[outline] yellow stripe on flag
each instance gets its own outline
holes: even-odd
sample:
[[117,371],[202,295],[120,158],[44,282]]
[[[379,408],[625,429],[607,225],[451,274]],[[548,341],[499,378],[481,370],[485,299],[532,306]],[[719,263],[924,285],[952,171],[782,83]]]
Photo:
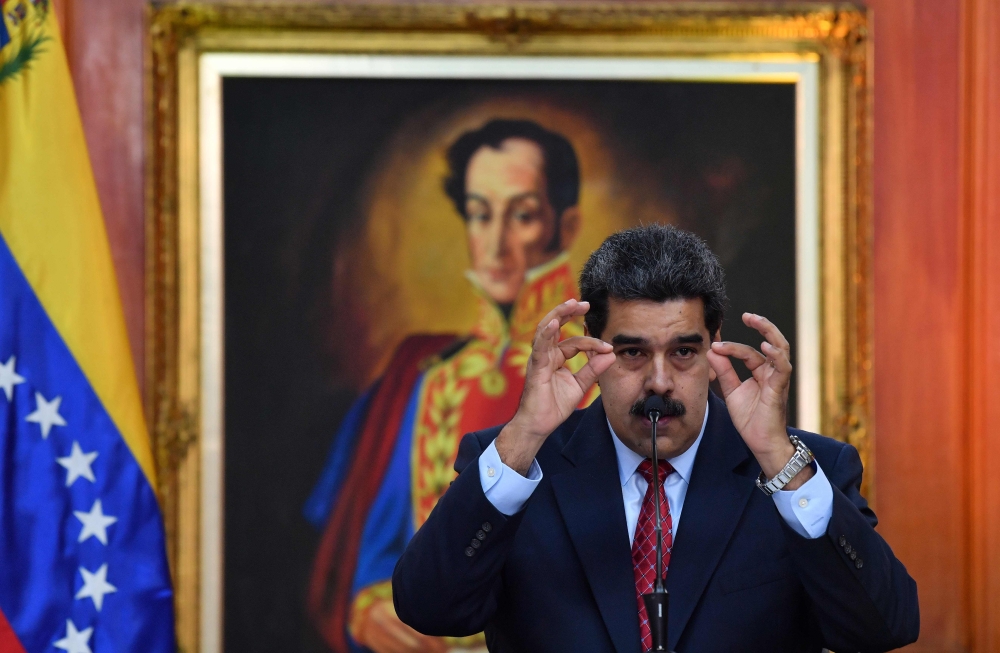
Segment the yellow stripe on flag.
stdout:
[[72,83],[56,19],[47,2],[20,0],[5,3],[5,12],[20,6],[25,16],[16,23],[5,13],[6,25],[12,40],[0,53],[8,63],[23,44],[44,37],[23,69],[14,76],[0,79],[0,232],[25,276],[154,488],[156,476],[109,247]]

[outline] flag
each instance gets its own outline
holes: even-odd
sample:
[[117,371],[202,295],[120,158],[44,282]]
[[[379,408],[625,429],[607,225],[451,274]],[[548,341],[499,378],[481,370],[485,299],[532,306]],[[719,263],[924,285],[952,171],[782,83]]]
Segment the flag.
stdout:
[[110,253],[67,63],[50,0],[0,0],[0,317],[0,651],[13,653],[145,651],[174,653],[173,598],[166,559],[163,523],[155,492],[154,468]]

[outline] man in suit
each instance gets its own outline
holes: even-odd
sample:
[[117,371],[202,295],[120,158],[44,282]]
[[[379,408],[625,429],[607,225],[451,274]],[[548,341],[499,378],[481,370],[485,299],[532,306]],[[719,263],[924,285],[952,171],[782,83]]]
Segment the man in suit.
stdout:
[[[459,475],[408,545],[393,574],[393,603],[400,619],[422,633],[455,636],[485,630],[490,651],[580,651],[638,653],[652,646],[647,616],[639,598],[654,585],[653,510],[650,427],[640,408],[647,397],[661,395],[668,409],[658,428],[666,585],[669,592],[669,648],[679,653],[750,652],[887,651],[915,641],[919,628],[916,585],[875,529],[876,518],[859,492],[863,466],[852,446],[785,426],[792,353],[778,328],[760,315],[744,314],[742,321],[765,337],[760,350],[720,339],[726,287],[719,261],[699,238],[677,229],[653,224],[612,235],[592,254],[581,275],[582,301],[570,300],[554,308],[538,325],[521,402],[513,419],[504,426],[465,435],[455,466]],[[559,325],[584,314],[588,335],[558,341]],[[597,381],[603,396],[585,410],[575,410],[582,396]],[[575,375],[564,366],[567,360],[582,352],[590,359]],[[729,358],[740,358],[752,375],[741,383]],[[712,395],[708,385],[717,378],[725,399]]]

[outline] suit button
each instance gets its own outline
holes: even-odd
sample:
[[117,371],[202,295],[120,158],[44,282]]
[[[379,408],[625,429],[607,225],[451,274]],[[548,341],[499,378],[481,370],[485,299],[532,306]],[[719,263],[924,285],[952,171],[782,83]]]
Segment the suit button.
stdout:
[[467,557],[471,557],[475,554],[475,550],[471,547],[467,547],[465,550],[465,554]]
[[846,545],[844,548],[845,553],[849,555],[852,551],[853,550],[851,546],[850,545]]
[[478,540],[485,540],[486,536],[486,534],[483,530],[479,530],[476,534],[476,538],[478,538]]
[[846,537],[842,534],[839,538],[839,545],[843,548],[846,544]]
[[856,560],[858,556],[856,551],[852,551],[849,555],[852,560]]
[[488,522],[484,522],[482,525],[481,529],[487,533],[489,533],[492,529],[492,525]]
[[479,548],[481,545],[481,541],[477,539],[472,539],[470,545],[474,548]]
[[855,567],[860,570],[863,566],[863,560],[859,557],[855,562]]

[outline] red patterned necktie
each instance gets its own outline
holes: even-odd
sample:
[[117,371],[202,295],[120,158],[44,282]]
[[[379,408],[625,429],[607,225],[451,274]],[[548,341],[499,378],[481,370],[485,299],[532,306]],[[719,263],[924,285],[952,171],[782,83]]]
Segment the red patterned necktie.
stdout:
[[[656,555],[655,514],[655,505],[652,464],[651,460],[646,459],[642,461],[637,470],[644,477],[648,484],[639,514],[632,546],[632,554],[641,638],[644,652],[652,649],[651,629],[642,596],[651,592],[655,584],[656,570],[655,559]],[[666,478],[673,470],[669,463],[661,459],[658,466],[660,497],[660,509],[663,537],[663,570],[665,578],[668,569],[672,544],[672,522],[663,485]]]

